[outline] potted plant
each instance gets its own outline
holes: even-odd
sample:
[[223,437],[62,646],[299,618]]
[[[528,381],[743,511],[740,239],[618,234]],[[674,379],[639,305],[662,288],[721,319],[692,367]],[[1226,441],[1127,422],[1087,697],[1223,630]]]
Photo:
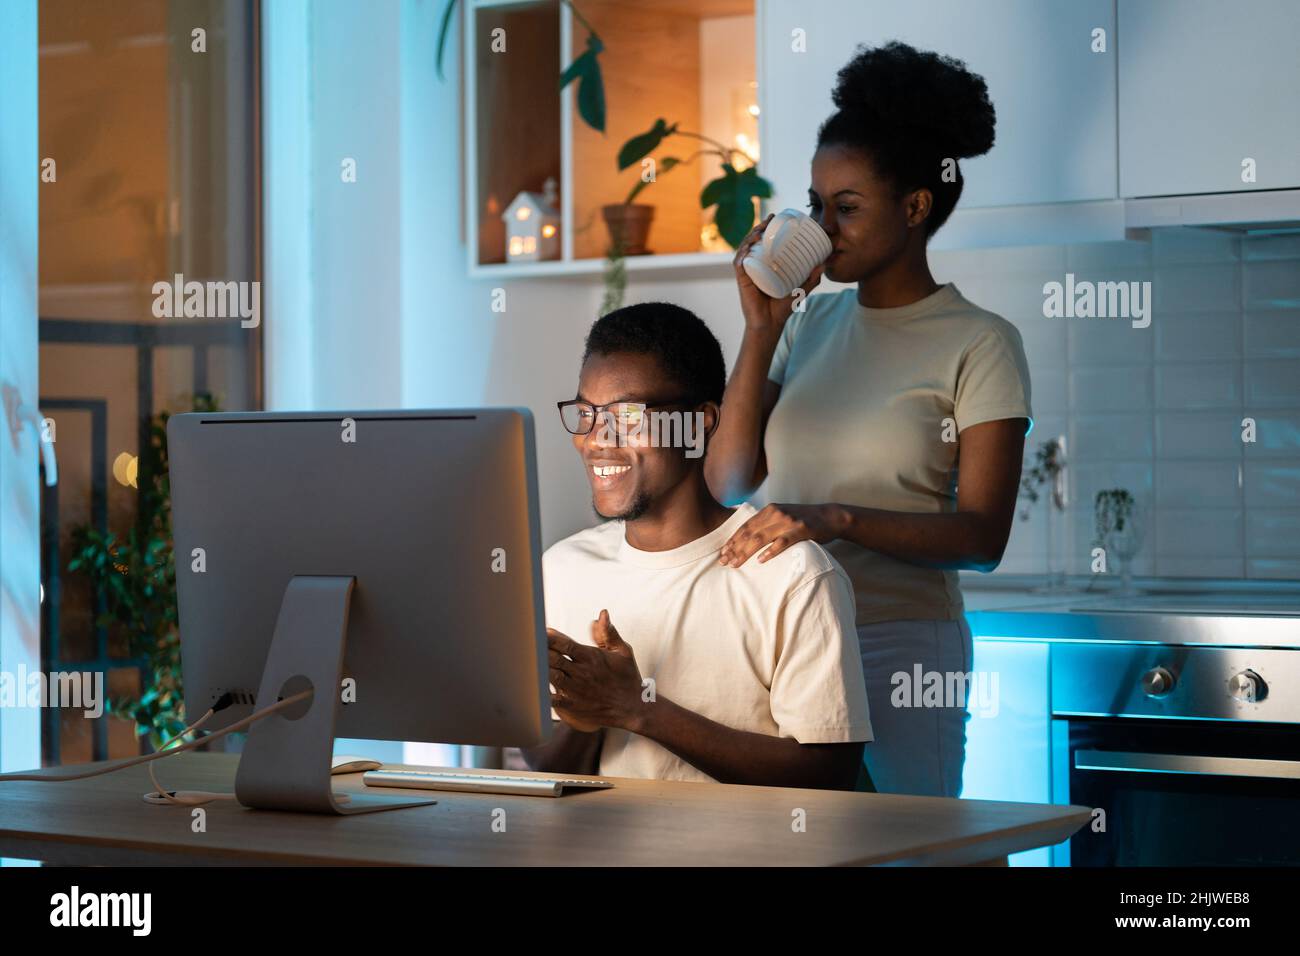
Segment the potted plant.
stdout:
[[716,206],[714,220],[721,236],[734,248],[742,242],[755,222],[754,198],[771,198],[772,184],[759,176],[755,161],[742,150],[726,146],[701,134],[680,129],[678,123],[668,124],[662,117],[657,119],[650,129],[631,138],[622,146],[617,156],[618,169],[622,171],[648,157],[669,137],[676,136],[697,140],[707,145],[684,157],[666,156],[658,160],[650,177],[642,175],[622,203],[606,205],[602,210],[613,244],[621,247],[624,255],[642,254],[645,250],[644,243],[653,215],[653,206],[634,203],[637,196],[662,173],[692,163],[701,155],[717,156],[721,161],[723,174],[707,184],[701,192],[700,201],[702,210]]
[[1109,489],[1097,492],[1094,505],[1095,546],[1103,548],[1106,555],[1114,555],[1119,566],[1120,584],[1117,593],[1123,595],[1137,594],[1132,582],[1132,561],[1141,547],[1144,529],[1141,510],[1134,496],[1125,489]]
[[[185,728],[177,614],[166,425],[169,416],[165,411],[152,419],[149,444],[141,450],[138,471],[139,492],[136,521],[124,536],[85,525],[72,529],[75,555],[67,567],[70,572],[86,572],[97,592],[102,594],[105,610],[95,622],[102,627],[118,627],[125,631],[130,656],[140,661],[144,673],[139,694],[109,700],[108,713],[132,721],[138,736],[148,738],[154,750],[159,748]],[[218,410],[210,394],[195,394],[191,410],[201,412]]]

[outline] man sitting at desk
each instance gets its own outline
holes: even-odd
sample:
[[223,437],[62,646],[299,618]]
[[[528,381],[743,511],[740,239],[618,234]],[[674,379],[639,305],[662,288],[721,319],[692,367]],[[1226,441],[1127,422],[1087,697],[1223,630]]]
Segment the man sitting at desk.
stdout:
[[551,741],[523,752],[532,769],[632,777],[854,790],[862,765],[863,743],[873,738],[854,622],[855,602],[848,576],[819,544],[801,540],[769,561],[760,553],[735,570],[718,562],[722,545],[757,509],[747,503],[731,510],[709,494],[703,474],[703,452],[719,416],[726,375],[720,344],[705,324],[690,311],[664,302],[622,308],[599,319],[588,333],[576,400],[560,403],[561,417],[585,466],[595,510],[606,522],[556,543],[544,554],[543,569],[553,707],[559,718]]

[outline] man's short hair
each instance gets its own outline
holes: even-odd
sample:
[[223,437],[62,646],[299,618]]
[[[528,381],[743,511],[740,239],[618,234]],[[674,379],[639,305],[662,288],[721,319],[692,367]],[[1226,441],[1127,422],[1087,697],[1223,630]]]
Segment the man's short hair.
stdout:
[[690,310],[666,302],[646,302],[626,306],[608,313],[594,323],[586,339],[583,363],[593,354],[604,356],[617,353],[650,354],[657,358],[668,377],[684,391],[684,396],[693,400],[721,403],[725,389],[726,371],[720,343],[705,323]]

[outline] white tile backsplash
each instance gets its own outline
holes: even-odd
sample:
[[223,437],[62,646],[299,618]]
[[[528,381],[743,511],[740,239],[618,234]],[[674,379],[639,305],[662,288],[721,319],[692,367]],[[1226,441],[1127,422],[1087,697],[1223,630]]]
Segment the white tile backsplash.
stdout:
[[1294,508],[1300,501],[1300,459],[1287,460],[1265,461],[1247,460],[1244,466],[1244,486],[1246,506],[1251,509]]
[[1041,281],[1046,281],[1058,274],[1065,274],[1067,259],[1067,247],[1058,245],[1043,245],[1039,246],[1005,247],[989,251],[989,259],[996,259],[996,266],[998,275],[1025,275],[1033,277],[1041,277]]
[[1244,280],[1244,304],[1247,309],[1268,308],[1300,308],[1300,262],[1292,259],[1279,260],[1260,260],[1248,261],[1242,264]]
[[1187,412],[1162,411],[1155,415],[1156,456],[1162,460],[1220,458],[1236,462],[1240,460],[1243,453],[1241,414],[1237,412],[1217,411]]
[[1187,312],[1161,315],[1159,322],[1152,321],[1155,334],[1155,358],[1157,362],[1170,362],[1215,359],[1221,360],[1239,357],[1241,351],[1240,340],[1240,326],[1237,312]]
[[930,254],[929,261],[932,272],[939,282],[956,281],[965,292],[962,278],[969,276],[981,276],[988,270],[986,262],[988,250],[976,248],[937,251]]
[[1242,397],[1242,370],[1240,362],[1197,362],[1199,363],[1157,364],[1155,371],[1156,407],[1162,410],[1240,408]]
[[[1280,359],[1285,358],[1300,358],[1300,309],[1277,309],[1273,310],[1249,310],[1244,315],[1244,351],[1248,358]],[[1295,266],[1300,270],[1300,261]]]
[[[1031,369],[1037,427],[1026,443],[1027,458],[1040,442],[1063,432],[1069,436],[1070,502],[1061,555],[1073,572],[1088,573],[1095,492],[1108,488],[1127,488],[1149,504],[1151,518],[1137,572],[1170,576],[1300,578],[1300,236],[1245,237],[1218,229],[1152,229],[1150,239],[1014,250],[988,249],[960,257],[935,253],[936,277],[941,263],[966,276],[957,283],[973,302],[1007,317],[1021,332]],[[1153,282],[1152,327],[1137,330],[1125,319],[1042,317],[1043,283],[1064,280],[1069,271],[1077,282]],[[1032,521],[1016,521],[1000,571],[1040,573],[1046,568],[1046,513],[1036,510]],[[1242,418],[1249,416],[1256,422],[1256,442],[1242,443]]]
[[1265,559],[1253,558],[1246,561],[1246,577],[1260,579],[1282,579],[1293,580],[1300,579],[1300,558],[1280,559]]
[[1246,553],[1253,558],[1287,558],[1296,556],[1296,542],[1300,537],[1300,507],[1286,510],[1255,509],[1248,514],[1246,520]]
[[1158,509],[1179,508],[1183,509],[1204,508],[1237,508],[1241,506],[1242,492],[1240,485],[1241,466],[1235,461],[1189,461],[1158,461],[1156,465],[1156,505]]
[[1150,413],[1126,414],[1076,414],[1071,417],[1071,431],[1070,454],[1078,460],[1106,459],[1133,459],[1150,457],[1153,453],[1153,419]]
[[1104,461],[1075,459],[1068,469],[1070,500],[1079,508],[1095,508],[1096,494],[1102,490],[1126,489],[1138,499],[1149,504],[1152,499],[1153,483],[1153,470],[1151,461]]
[[1197,554],[1189,556],[1158,555],[1156,559],[1156,574],[1162,577],[1181,578],[1211,578],[1226,579],[1243,577],[1247,563],[1243,558],[1225,558]]
[[1117,367],[1077,367],[1071,370],[1069,375],[1070,387],[1069,391],[1070,407],[1077,413],[1120,412],[1142,412],[1151,407],[1152,385],[1149,370],[1140,367],[1121,366]]
[[1300,457],[1300,407],[1284,410],[1273,410],[1249,416],[1255,419],[1255,442],[1243,444],[1243,452],[1248,458],[1275,457]]
[[1242,526],[1243,515],[1241,510],[1199,508],[1195,509],[1163,509],[1157,512],[1157,554],[1177,557],[1200,554],[1211,557],[1236,559],[1239,566],[1243,555]]
[[[1068,355],[1071,367],[1129,365],[1150,366],[1153,353],[1154,332],[1152,327],[1142,329],[1134,328],[1129,322],[1095,319],[1054,319],[1067,325]],[[1153,317],[1154,324],[1158,317]]]
[[1230,311],[1240,308],[1241,267],[1239,263],[1206,263],[1182,265],[1156,265],[1152,274],[1154,303],[1153,323],[1161,321],[1164,316],[1189,311]]
[[1081,274],[1113,270],[1148,270],[1152,261],[1152,243],[1148,241],[1129,241],[1101,242],[1066,246],[1066,270]]
[[1248,410],[1271,407],[1300,405],[1300,358],[1274,360],[1252,359],[1245,362],[1245,375],[1246,385],[1245,402]]

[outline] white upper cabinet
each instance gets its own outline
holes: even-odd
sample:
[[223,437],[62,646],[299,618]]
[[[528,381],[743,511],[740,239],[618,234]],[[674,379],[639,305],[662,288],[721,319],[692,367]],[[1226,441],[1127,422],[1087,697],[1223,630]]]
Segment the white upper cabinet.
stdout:
[[[1119,0],[1120,168],[1121,196],[1132,197],[1294,188],[1300,185],[1300,3],[1291,0]],[[1243,162],[1254,159],[1255,182],[1242,181]]]
[[[958,209],[1117,199],[1115,23],[1113,0],[929,0],[922,4],[891,0],[764,0],[760,5],[761,170],[777,189],[773,207],[804,206],[818,126],[834,111],[831,95],[838,70],[850,60],[857,44],[878,45],[895,39],[965,61],[969,69],[985,78],[997,116],[995,146],[986,156],[961,162],[966,184]],[[792,51],[793,30],[806,31],[806,53]],[[1105,52],[1093,52],[1095,30],[1105,30]]]

